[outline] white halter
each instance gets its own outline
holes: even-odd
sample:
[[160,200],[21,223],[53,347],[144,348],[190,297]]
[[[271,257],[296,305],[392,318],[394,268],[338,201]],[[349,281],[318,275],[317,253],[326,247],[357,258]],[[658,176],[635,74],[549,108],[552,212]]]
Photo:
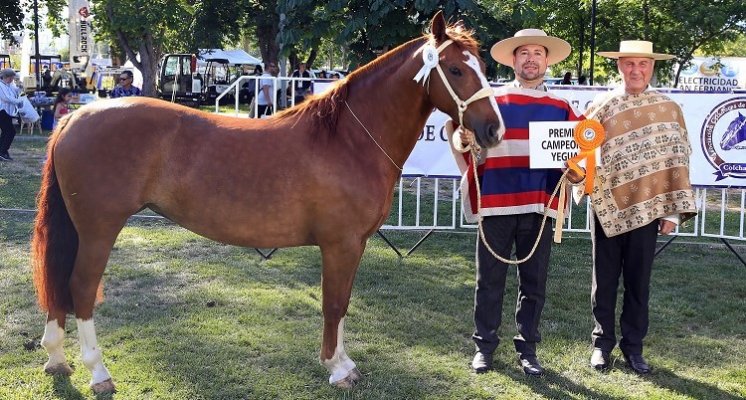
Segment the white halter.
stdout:
[[421,47],[423,62],[423,66],[417,73],[413,79],[417,82],[421,82],[425,86],[433,69],[437,70],[445,87],[448,91],[454,101],[457,105],[459,114],[459,126],[463,126],[463,115],[466,110],[468,105],[476,101],[493,95],[493,90],[488,87],[484,87],[472,95],[469,99],[462,101],[454,91],[450,83],[446,78],[444,73],[439,63],[439,54],[449,45],[454,42],[450,39],[442,43],[437,49],[430,41]]

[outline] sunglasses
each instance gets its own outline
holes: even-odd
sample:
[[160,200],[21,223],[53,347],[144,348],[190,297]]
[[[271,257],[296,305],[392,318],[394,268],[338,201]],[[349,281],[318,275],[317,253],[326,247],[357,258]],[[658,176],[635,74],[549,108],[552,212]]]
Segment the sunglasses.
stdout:
[[130,78],[124,77],[125,78],[120,77],[119,80],[120,81],[124,81]]

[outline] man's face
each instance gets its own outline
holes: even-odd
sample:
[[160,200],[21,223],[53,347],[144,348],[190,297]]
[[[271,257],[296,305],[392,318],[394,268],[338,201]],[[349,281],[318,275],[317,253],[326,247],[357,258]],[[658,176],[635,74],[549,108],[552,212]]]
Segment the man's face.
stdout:
[[518,48],[514,51],[513,62],[513,67],[516,75],[526,81],[532,81],[543,77],[547,68],[547,53],[546,48],[540,45],[525,45]]
[[275,76],[277,76],[279,69],[276,64],[269,64],[267,67],[267,71],[270,75]]
[[618,69],[623,78],[626,92],[630,94],[638,94],[644,91],[647,87],[652,78],[655,62],[652,58],[636,57],[622,57],[617,61]]
[[128,75],[124,74],[123,74],[119,76],[119,77],[120,84],[123,86],[127,86],[131,84],[131,79]]

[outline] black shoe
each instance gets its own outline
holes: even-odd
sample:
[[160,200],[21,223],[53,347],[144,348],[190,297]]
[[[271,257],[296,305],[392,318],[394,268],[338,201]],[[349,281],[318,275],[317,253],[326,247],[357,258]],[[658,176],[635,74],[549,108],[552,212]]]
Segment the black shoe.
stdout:
[[526,375],[538,376],[543,374],[544,369],[539,362],[537,357],[534,355],[519,355],[519,361]]
[[5,161],[11,161],[13,160],[10,155],[6,152],[7,153],[0,154],[0,160]]
[[641,354],[636,354],[626,355],[625,353],[624,357],[629,367],[635,372],[642,375],[651,373],[651,368]]
[[471,366],[473,370],[477,373],[484,373],[492,369],[493,357],[492,353],[485,353],[478,351],[475,355],[472,361]]
[[602,350],[598,348],[594,348],[592,355],[590,359],[590,364],[594,369],[599,370],[605,370],[609,368],[610,364],[610,353],[606,351]]

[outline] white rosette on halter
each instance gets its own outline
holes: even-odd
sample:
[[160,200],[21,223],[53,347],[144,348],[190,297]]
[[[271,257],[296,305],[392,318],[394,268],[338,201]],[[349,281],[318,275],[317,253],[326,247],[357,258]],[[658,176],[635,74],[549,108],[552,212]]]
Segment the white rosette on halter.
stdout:
[[425,86],[428,79],[429,79],[430,73],[438,64],[439,60],[439,52],[437,48],[431,43],[426,43],[422,48],[422,53],[423,65],[417,73],[413,79],[415,81]]

